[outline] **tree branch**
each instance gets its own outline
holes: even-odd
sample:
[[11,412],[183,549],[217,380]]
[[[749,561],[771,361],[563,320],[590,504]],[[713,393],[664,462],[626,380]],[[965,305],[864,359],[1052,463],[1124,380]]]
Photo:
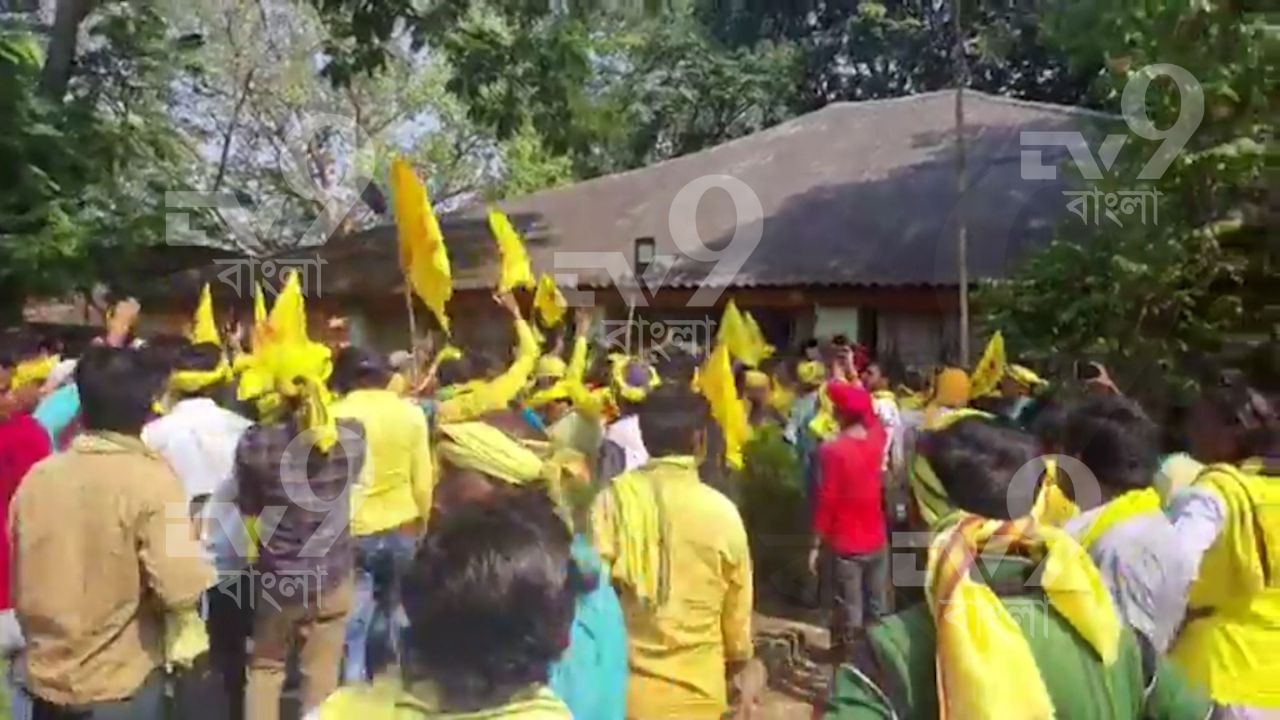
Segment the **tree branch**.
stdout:
[[80,26],[94,7],[95,0],[57,0],[54,22],[51,30],[45,65],[42,69],[40,85],[42,91],[47,97],[60,102],[65,95],[72,73],[72,69],[77,53]]
[[258,68],[255,64],[246,74],[241,87],[241,91],[233,110],[232,116],[223,135],[223,139],[218,167],[213,186],[213,191],[218,191],[221,187],[225,178],[233,137],[240,123],[240,118],[244,107],[247,101],[251,85]]

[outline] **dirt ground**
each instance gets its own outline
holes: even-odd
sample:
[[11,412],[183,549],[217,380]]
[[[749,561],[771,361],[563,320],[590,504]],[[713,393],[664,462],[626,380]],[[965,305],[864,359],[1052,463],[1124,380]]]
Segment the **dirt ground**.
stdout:
[[768,689],[751,720],[809,720],[813,717],[815,704],[820,707],[827,694],[830,668],[826,661],[829,650],[829,632],[816,622],[815,614],[788,610],[780,613],[762,612],[754,616],[757,656],[764,664],[767,675]]

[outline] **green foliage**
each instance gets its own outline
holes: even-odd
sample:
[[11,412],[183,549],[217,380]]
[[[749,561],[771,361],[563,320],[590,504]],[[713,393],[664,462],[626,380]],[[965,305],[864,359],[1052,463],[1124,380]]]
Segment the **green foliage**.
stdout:
[[[700,4],[700,16],[718,37],[732,44],[756,42],[762,39],[799,42],[806,64],[806,90],[811,104],[820,105],[835,101],[886,98],[953,87],[956,79],[953,4],[913,0],[885,0],[881,2],[813,2],[806,0],[782,3],[758,0],[728,3],[711,1]],[[972,0],[963,3],[961,15],[970,86],[991,93],[1066,104],[1078,104],[1083,99],[1088,80],[1068,70],[1063,53],[1045,41],[1041,20],[1041,2]]]
[[88,287],[95,281],[125,280],[139,271],[140,249],[162,242],[164,231],[164,193],[184,171],[192,157],[166,118],[168,83],[182,63],[181,51],[166,39],[164,22],[152,2],[104,2],[88,24],[86,51],[77,59],[77,71],[65,98],[50,98],[39,92],[40,54],[35,37],[16,29],[0,35],[0,152],[7,168],[0,178],[0,303],[12,314],[25,296]]
[[545,146],[540,135],[527,123],[502,145],[502,157],[505,168],[504,179],[495,194],[504,197],[515,197],[567,184],[573,181],[572,163],[568,157],[551,153]]
[[802,573],[809,536],[803,480],[793,446],[786,442],[779,427],[773,423],[758,427],[744,449],[744,466],[738,480],[741,496],[741,510],[752,548],[757,573],[761,578],[770,577],[781,582]]
[[[693,17],[673,4],[665,7],[662,21],[648,20],[644,14],[598,14],[585,4],[567,13],[553,12],[537,2],[476,2],[447,0],[422,11],[397,3],[380,4],[377,10],[350,3],[314,0],[334,35],[335,48],[324,71],[341,86],[357,82],[363,73],[394,61],[395,27],[407,27],[417,40],[446,58],[453,69],[447,88],[466,105],[470,119],[504,142],[531,128],[549,154],[571,158],[576,179],[629,169],[694,151],[759,130],[802,111],[803,61],[793,44],[771,42],[728,49],[711,39]],[[402,13],[394,23],[388,14],[395,5]]]
[[609,50],[619,71],[612,76],[604,94],[607,126],[600,128],[607,156],[598,153],[587,161],[585,169],[592,174],[633,168],[704,149],[761,130],[802,112],[801,96],[797,92],[804,82],[804,68],[796,47],[789,43],[764,42],[752,47],[723,48],[689,20],[672,18],[662,23],[643,24],[616,36]]
[[[1161,192],[1158,223],[1142,224],[1131,217],[1123,228],[1108,222],[1084,232],[1065,229],[1048,249],[1031,259],[1013,280],[985,289],[978,298],[993,327],[1001,328],[1018,355],[1037,356],[1065,365],[1077,357],[1106,361],[1124,389],[1159,404],[1190,390],[1205,357],[1221,353],[1226,341],[1258,319],[1263,297],[1278,290],[1273,278],[1266,278],[1266,237],[1275,238],[1274,215],[1266,211],[1266,148],[1274,146],[1277,107],[1275,29],[1231,3],[1145,2],[1134,5],[1092,0],[1068,4],[1051,25],[1077,66],[1097,68],[1101,96],[1117,111],[1124,86],[1153,62],[1171,62],[1192,71],[1202,86],[1206,110],[1201,125],[1161,177],[1145,182],[1136,179],[1161,144],[1133,134],[1108,177],[1090,185],[1101,191],[1152,189]],[[1144,108],[1158,130],[1172,127],[1185,103],[1199,95],[1164,78],[1150,84]]]

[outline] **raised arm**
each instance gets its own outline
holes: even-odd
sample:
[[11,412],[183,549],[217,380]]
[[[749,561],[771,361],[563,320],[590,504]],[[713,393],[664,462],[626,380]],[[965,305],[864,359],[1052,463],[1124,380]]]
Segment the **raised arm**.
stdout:
[[460,422],[477,418],[491,412],[506,409],[510,403],[526,385],[533,371],[539,352],[539,344],[529,323],[521,316],[519,308],[513,296],[508,293],[494,297],[512,316],[518,341],[515,359],[510,367],[495,379],[479,384],[476,388],[441,403],[438,410],[439,423]]

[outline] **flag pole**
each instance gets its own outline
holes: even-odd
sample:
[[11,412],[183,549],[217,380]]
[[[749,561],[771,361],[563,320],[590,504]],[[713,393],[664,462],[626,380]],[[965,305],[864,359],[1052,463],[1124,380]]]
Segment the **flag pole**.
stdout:
[[966,153],[964,99],[964,88],[967,81],[967,60],[965,56],[963,30],[961,20],[961,0],[952,0],[955,38],[955,70],[956,80],[955,113],[957,164],[957,251],[959,298],[959,336],[960,366],[968,367],[970,356],[970,319],[967,254],[967,231],[965,207],[965,197],[968,185]]
[[628,356],[631,356],[632,343],[631,338],[631,332],[634,320],[635,310],[635,304],[633,299],[628,294],[627,298],[628,306],[628,312],[625,339],[625,351]]
[[404,295],[408,317],[408,322],[410,345],[409,349],[411,358],[410,381],[412,386],[416,388],[418,381],[418,358],[417,354],[418,348],[417,339],[416,316],[414,308],[411,288],[409,279],[405,276]]

